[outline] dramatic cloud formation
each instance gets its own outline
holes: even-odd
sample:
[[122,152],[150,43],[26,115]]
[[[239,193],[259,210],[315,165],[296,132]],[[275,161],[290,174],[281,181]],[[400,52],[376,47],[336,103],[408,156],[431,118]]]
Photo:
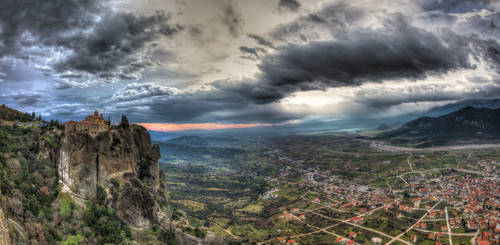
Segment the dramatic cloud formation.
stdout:
[[[70,84],[67,79],[79,79],[91,74],[93,78],[112,79],[136,79],[141,76],[141,72],[145,67],[152,66],[154,62],[148,57],[149,47],[152,43],[162,37],[168,37],[181,30],[181,26],[168,24],[169,17],[162,11],[158,11],[153,15],[145,16],[124,12],[108,10],[112,7],[111,2],[90,0],[80,1],[32,1],[28,0],[14,1],[9,0],[0,2],[0,58],[9,56],[22,59],[33,60],[43,66],[46,74],[57,75],[63,81],[59,88],[69,88]],[[46,52],[53,52],[58,55],[48,58]]]
[[134,122],[171,123],[209,128],[213,125],[274,125],[299,120],[328,120],[334,118],[376,118],[401,115],[424,110],[433,106],[462,99],[500,97],[500,2],[484,0],[361,0],[357,1],[337,0],[259,0],[149,1],[113,0],[55,1],[7,0],[0,2],[0,82],[4,86],[0,98],[7,104],[24,110],[41,112],[44,116],[66,120],[81,117],[97,109],[104,110],[116,118],[123,112]]
[[[398,79],[423,79],[428,74],[440,74],[459,69],[469,69],[474,67],[468,60],[476,43],[464,43],[461,38],[452,33],[446,33],[446,38],[441,38],[435,34],[412,26],[404,20],[402,16],[397,16],[384,23],[384,28],[373,30],[360,30],[351,33],[342,40],[312,42],[305,45],[290,45],[282,48],[278,54],[265,57],[259,67],[263,74],[256,87],[250,90],[242,89],[242,93],[250,92],[251,97],[260,103],[276,101],[297,91],[318,90],[323,90],[329,87],[356,86],[366,82],[379,82]],[[489,55],[499,48],[492,43],[483,47],[477,47],[484,49],[487,58],[497,59],[493,57]]]

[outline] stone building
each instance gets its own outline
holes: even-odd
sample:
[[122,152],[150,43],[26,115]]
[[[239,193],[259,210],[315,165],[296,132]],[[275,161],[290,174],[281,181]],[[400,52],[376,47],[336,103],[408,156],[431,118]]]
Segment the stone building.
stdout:
[[102,115],[96,110],[93,115],[88,116],[82,121],[69,121],[64,124],[64,133],[72,133],[81,132],[86,133],[93,137],[97,136],[99,133],[108,131],[111,125],[109,120],[105,120]]

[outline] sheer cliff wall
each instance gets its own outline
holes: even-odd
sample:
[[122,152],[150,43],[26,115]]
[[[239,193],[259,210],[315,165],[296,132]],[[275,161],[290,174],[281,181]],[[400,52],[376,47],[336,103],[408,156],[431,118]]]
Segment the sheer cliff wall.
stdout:
[[162,218],[162,212],[159,203],[166,203],[167,196],[163,173],[159,167],[158,161],[160,154],[158,145],[152,145],[149,134],[144,127],[136,125],[112,126],[109,130],[100,133],[96,136],[92,136],[84,132],[71,131],[63,133],[57,166],[61,191],[70,193],[75,199],[86,200],[95,198],[100,188],[104,189],[107,197],[106,202],[118,211],[118,215],[131,226],[140,227],[147,227]]

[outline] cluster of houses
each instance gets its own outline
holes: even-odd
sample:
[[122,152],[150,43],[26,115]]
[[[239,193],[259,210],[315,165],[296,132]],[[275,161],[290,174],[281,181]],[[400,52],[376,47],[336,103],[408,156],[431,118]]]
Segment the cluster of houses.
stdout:
[[[459,167],[404,176],[405,185],[394,185],[395,190],[361,185],[362,181],[356,179],[348,180],[342,177],[335,176],[333,171],[323,171],[317,168],[302,168],[298,171],[288,166],[280,169],[279,175],[275,180],[282,181],[299,172],[302,174],[302,180],[297,184],[302,190],[323,193],[309,200],[319,204],[346,211],[353,211],[361,215],[348,219],[347,222],[363,225],[367,216],[373,213],[376,208],[381,206],[387,211],[396,213],[401,218],[406,217],[402,214],[417,211],[428,211],[426,219],[416,224],[414,229],[426,233],[419,236],[420,241],[427,240],[433,241],[437,245],[448,242],[448,226],[442,225],[436,226],[433,222],[447,221],[452,233],[478,234],[474,237],[475,244],[486,245],[500,244],[500,165],[497,161],[472,159],[468,158],[460,163]],[[285,210],[279,217],[284,220],[305,220],[305,214],[299,215],[298,209],[294,208],[289,212]],[[334,244],[355,244],[356,234],[349,234],[348,238],[337,238]],[[263,199],[271,197],[275,190],[275,188],[263,194]],[[417,243],[417,234],[410,233],[410,242]],[[370,241],[374,244],[381,244],[381,239],[375,237]],[[442,205],[436,209],[430,210],[433,205],[441,200]],[[399,172],[409,171],[406,167],[392,170]],[[293,161],[280,157],[280,161]],[[447,215],[443,206],[448,207],[448,215]]]
[[[476,243],[481,245],[500,244],[500,168],[496,161],[483,161],[476,163],[476,170],[480,170],[483,172],[473,172],[472,167],[468,166],[467,170],[460,171],[461,169],[448,171],[439,178],[428,181],[422,176],[416,176],[408,182],[416,195],[427,201],[436,201],[441,200],[453,208],[459,210],[460,216],[456,217],[450,217],[448,221],[451,229],[465,228],[470,233],[478,232]],[[433,210],[429,212],[428,219],[441,219],[445,218],[445,212],[442,208],[441,210]],[[429,233],[428,240],[439,240],[444,232],[447,230],[447,226],[441,226],[441,232]],[[419,210],[420,203],[416,203],[417,199],[413,199],[414,203],[414,209],[400,204],[399,209],[408,213],[415,209]],[[427,226],[426,223],[420,223],[415,226],[418,229],[426,230]],[[428,209],[430,205],[426,204],[424,208]]]
[[287,239],[283,237],[279,237],[278,240],[280,244],[295,245],[299,244],[294,240],[292,239]]

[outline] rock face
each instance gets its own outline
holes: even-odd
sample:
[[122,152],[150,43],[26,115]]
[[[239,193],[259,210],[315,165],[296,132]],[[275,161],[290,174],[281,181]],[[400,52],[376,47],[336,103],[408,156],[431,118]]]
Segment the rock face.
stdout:
[[93,137],[83,132],[64,132],[61,141],[58,164],[59,180],[62,192],[68,192],[76,199],[87,200],[96,196],[101,186],[106,192],[107,197],[106,202],[115,209],[120,217],[132,227],[148,227],[159,219],[160,205],[166,203],[166,194],[164,176],[159,167],[158,160],[160,156],[159,146],[151,144],[151,139],[146,129],[137,125],[125,125],[123,126],[113,126],[108,130]]
[[5,245],[10,244],[9,231],[9,227],[7,221],[1,208],[0,209],[0,245]]

